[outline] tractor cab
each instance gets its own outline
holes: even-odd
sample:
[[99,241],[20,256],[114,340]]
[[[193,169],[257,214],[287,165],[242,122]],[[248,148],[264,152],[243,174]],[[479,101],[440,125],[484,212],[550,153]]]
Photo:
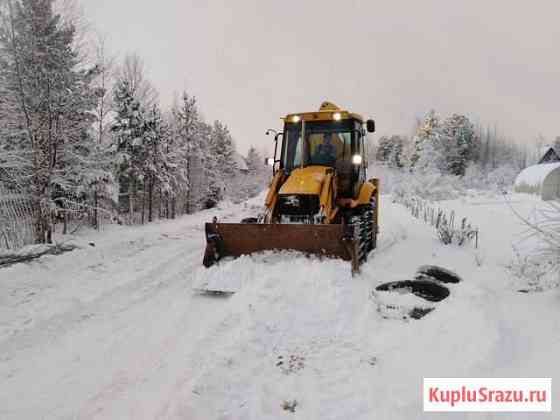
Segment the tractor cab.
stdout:
[[[343,196],[351,197],[356,195],[357,189],[366,179],[367,156],[366,145],[366,130],[361,116],[341,110],[335,104],[324,102],[318,112],[310,112],[287,115],[284,119],[284,129],[282,135],[282,143],[279,160],[273,160],[288,175],[295,169],[313,166],[319,166],[331,168],[336,172],[339,182],[339,190]],[[374,120],[367,120],[367,132],[373,132],[375,128]]]

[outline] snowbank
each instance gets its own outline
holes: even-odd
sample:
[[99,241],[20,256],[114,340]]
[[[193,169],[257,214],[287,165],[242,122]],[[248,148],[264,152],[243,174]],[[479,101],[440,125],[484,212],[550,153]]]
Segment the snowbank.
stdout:
[[[505,265],[512,259],[511,244],[524,229],[502,197],[453,200],[443,205],[469,217],[485,232],[478,250],[440,245],[427,225],[411,217],[405,208],[384,197],[381,201],[381,230],[378,247],[359,275],[352,278],[348,262],[304,257],[297,254],[264,253],[206,269],[201,267],[204,244],[203,223],[215,217],[232,222],[254,214],[262,207],[262,197],[236,207],[222,203],[221,208],[140,227],[111,226],[104,232],[94,232],[87,238],[96,244],[59,256],[47,256],[30,264],[18,264],[0,271],[0,419],[68,418],[127,419],[336,419],[431,419],[435,416],[422,412],[422,377],[560,377],[559,302],[557,290],[529,294],[519,293]],[[371,293],[381,283],[412,279],[419,266],[440,265],[461,275],[462,283],[449,285],[450,295],[420,320],[385,319]],[[193,287],[223,281],[240,290],[230,298],[205,296],[193,291]],[[527,217],[540,201],[521,193],[510,198],[519,213]],[[404,295],[398,304],[418,306],[418,300]],[[284,401],[297,401],[294,414],[286,411]],[[473,419],[468,413],[454,413],[453,420]],[[535,412],[531,419],[552,418]],[[559,400],[558,386],[552,399]]]

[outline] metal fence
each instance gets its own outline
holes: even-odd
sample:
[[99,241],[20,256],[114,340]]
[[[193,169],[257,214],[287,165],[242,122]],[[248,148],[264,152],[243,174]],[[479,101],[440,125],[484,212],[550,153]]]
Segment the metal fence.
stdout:
[[[28,194],[13,188],[8,188],[0,182],[0,249],[15,250],[35,242],[34,210],[36,211]],[[50,217],[53,233],[73,233],[83,226],[100,226],[105,223],[112,223],[112,213],[102,209],[106,201],[104,197],[99,197],[99,211],[95,211],[94,207],[83,197],[64,196],[53,200]]]
[[9,190],[0,183],[0,249],[16,249],[34,242],[33,208],[30,199],[25,195],[17,191]]

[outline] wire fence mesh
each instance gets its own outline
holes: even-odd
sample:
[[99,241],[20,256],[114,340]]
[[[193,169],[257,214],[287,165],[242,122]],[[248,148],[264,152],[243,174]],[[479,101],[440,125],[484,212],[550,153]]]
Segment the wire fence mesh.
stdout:
[[26,195],[15,189],[9,189],[0,182],[0,249],[17,249],[33,242],[34,237],[33,214],[33,209],[31,201]]
[[[144,224],[159,219],[171,219],[192,211],[187,204],[186,195],[172,197],[159,192],[149,195],[141,191],[135,193],[131,199],[127,193],[120,194],[117,200],[100,190],[97,194],[90,196],[59,195],[51,201],[49,215],[50,225],[54,234],[73,234],[83,227],[92,227],[101,230],[105,225],[114,223],[132,225]],[[0,249],[16,250],[26,245],[33,244],[35,240],[34,207],[30,196],[12,184],[8,187],[0,181]]]
[[[0,182],[0,249],[15,250],[35,242],[35,212],[39,210],[33,205],[30,195],[13,186],[8,187]],[[100,207],[94,207],[84,197],[62,196],[51,201],[50,222],[53,233],[59,232],[64,234],[76,232],[81,226],[99,226],[112,220],[111,213],[106,211],[101,208],[102,199],[99,200]]]

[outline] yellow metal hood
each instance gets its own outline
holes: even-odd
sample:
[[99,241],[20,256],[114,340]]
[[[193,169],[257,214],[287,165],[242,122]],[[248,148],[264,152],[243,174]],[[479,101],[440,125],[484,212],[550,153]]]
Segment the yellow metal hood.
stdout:
[[322,189],[323,183],[326,177],[326,173],[329,168],[324,166],[309,166],[302,168],[294,169],[287,180],[282,186],[279,191],[279,195],[290,194],[300,194],[319,195]]

